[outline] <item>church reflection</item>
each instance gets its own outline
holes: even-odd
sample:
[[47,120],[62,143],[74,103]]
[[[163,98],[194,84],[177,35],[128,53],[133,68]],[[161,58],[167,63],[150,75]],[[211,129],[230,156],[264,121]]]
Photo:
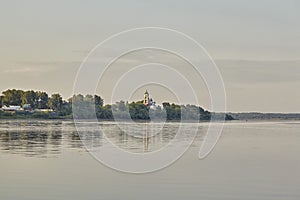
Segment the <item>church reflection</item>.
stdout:
[[158,150],[163,147],[174,138],[178,129],[178,126],[173,124],[170,127],[170,124],[156,123],[146,122],[144,123],[126,123],[112,124],[104,128],[103,132],[109,140],[120,148],[126,151],[135,153],[150,152]]

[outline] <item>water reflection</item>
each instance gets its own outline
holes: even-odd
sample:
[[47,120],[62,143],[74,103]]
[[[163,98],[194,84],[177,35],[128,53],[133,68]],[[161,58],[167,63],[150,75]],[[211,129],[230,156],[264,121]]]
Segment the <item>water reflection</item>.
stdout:
[[171,141],[172,141],[177,133],[178,129],[179,129],[180,123],[167,123],[163,124],[159,123],[138,123],[134,124],[128,123],[122,124],[107,124],[102,126],[103,132],[108,139],[114,144],[125,151],[137,153],[148,152],[152,152],[158,150],[162,148]]
[[21,154],[25,156],[46,156],[61,154],[64,144],[70,148],[75,148],[79,149],[83,147],[82,146],[80,139],[77,133],[73,127],[71,122],[55,121],[39,121],[27,120],[25,121],[9,120],[1,121],[0,122],[0,146],[1,152],[4,152],[14,154]]
[[[113,143],[126,151],[139,153],[153,151],[157,150],[163,147],[173,139],[177,132],[179,127],[179,123],[153,124],[148,124],[142,123],[133,125],[131,124],[126,124],[120,125],[113,122],[89,123],[85,122],[81,124],[77,128],[85,130],[79,135],[72,121],[48,120],[0,120],[0,153],[20,154],[26,156],[36,156],[47,157],[60,154],[65,150],[76,150],[85,151],[83,142],[89,150],[101,146],[103,134]],[[100,128],[103,132],[99,132]]]

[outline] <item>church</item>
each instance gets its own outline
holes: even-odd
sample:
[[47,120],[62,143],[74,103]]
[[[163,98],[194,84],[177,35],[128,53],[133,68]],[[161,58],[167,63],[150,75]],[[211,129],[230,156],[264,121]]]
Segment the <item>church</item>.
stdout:
[[152,109],[156,110],[156,101],[155,103],[151,97],[150,99],[150,96],[147,90],[146,90],[144,94],[144,97],[143,104],[148,107]]

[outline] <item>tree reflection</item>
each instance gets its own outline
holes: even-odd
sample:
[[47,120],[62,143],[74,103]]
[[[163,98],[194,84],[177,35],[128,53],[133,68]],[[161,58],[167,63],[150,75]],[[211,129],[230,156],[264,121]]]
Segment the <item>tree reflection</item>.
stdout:
[[[25,156],[46,156],[58,154],[62,153],[62,149],[64,142],[64,134],[63,130],[66,130],[62,121],[33,121],[29,120],[23,121],[0,121],[0,148],[2,152],[14,154],[21,154]],[[76,146],[79,147],[79,145]]]
[[179,127],[179,123],[153,124],[143,123],[129,124],[131,123],[118,124],[114,122],[82,123],[81,125],[84,131],[82,131],[80,136],[75,128],[74,122],[70,121],[48,120],[22,120],[0,120],[0,153],[19,154],[26,156],[32,157],[36,156],[41,157],[47,157],[61,154],[65,151],[83,151],[97,149],[102,145],[102,137],[104,136],[114,144],[120,148],[126,151],[138,153],[155,151],[161,149],[172,140],[174,139]]

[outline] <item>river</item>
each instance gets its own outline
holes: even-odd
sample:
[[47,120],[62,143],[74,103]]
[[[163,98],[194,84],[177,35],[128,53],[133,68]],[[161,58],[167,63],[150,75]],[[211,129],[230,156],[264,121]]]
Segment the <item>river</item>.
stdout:
[[[137,175],[119,172],[104,165],[96,159],[86,150],[79,137],[72,121],[48,120],[0,120],[0,200],[56,200],[103,199],[108,200],[112,199],[151,200],[155,199],[172,200],[192,199],[219,200],[251,200],[275,200],[279,199],[292,200],[300,200],[300,130],[300,122],[292,121],[244,122],[237,121],[225,123],[222,135],[212,152],[205,159],[199,160],[198,155],[204,132],[207,130],[208,123],[200,123],[197,135],[189,150],[178,160],[170,166],[155,172]],[[114,122],[99,122],[100,126],[108,130],[108,138],[119,147],[127,151],[135,153],[151,152],[161,148],[173,139],[176,132],[178,123],[167,123],[163,132],[146,140],[128,135],[119,130]],[[186,126],[196,125],[191,123]],[[99,138],[101,146],[101,135]]]

